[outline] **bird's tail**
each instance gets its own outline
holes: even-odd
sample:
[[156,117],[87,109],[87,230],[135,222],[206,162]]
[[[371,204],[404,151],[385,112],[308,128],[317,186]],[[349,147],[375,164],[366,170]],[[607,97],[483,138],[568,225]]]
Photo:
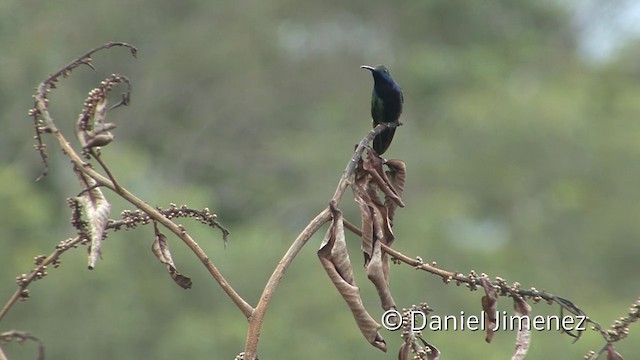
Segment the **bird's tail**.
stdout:
[[393,139],[395,132],[396,128],[389,128],[384,130],[378,135],[374,138],[373,143],[373,148],[378,155],[382,155],[389,147]]

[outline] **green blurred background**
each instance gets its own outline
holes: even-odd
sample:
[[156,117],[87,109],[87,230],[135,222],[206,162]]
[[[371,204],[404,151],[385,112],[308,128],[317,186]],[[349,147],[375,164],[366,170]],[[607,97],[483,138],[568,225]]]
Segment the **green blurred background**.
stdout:
[[[7,0],[0,3],[0,119],[0,301],[3,305],[15,289],[14,277],[31,269],[34,255],[50,253],[57,242],[73,235],[65,199],[80,191],[67,162],[49,136],[51,174],[39,183],[33,182],[42,169],[32,141],[32,122],[26,115],[35,86],[47,75],[84,51],[109,41],[126,41],[139,47],[139,59],[132,60],[125,49],[113,49],[95,55],[96,71],[80,67],[50,96],[52,113],[69,138],[87,92],[114,71],[128,76],[133,82],[132,105],[109,114],[118,125],[115,142],[102,152],[119,182],[152,205],[167,207],[172,202],[198,208],[209,207],[232,233],[225,251],[219,233],[194,222],[182,221],[236,288],[253,305],[273,268],[298,232],[326,205],[354,146],[370,128],[369,102],[372,79],[359,65],[385,63],[405,91],[404,122],[386,156],[405,160],[409,169],[403,208],[395,220],[396,249],[463,273],[472,269],[565,296],[607,328],[639,296],[638,264],[640,228],[640,43],[637,39],[640,11],[632,1],[349,1],[300,2],[288,0],[95,2]],[[85,248],[64,254],[61,267],[31,286],[32,300],[17,304],[0,324],[0,330],[28,330],[45,342],[48,359],[232,359],[244,346],[247,322],[178,239],[168,237],[178,269],[195,281],[188,292],[175,285],[149,250],[154,234],[149,226],[130,232],[111,233],[103,248],[104,258],[93,272],[87,271]],[[381,331],[391,348],[387,355],[368,345],[316,259],[321,233],[298,256],[275,295],[261,336],[261,359],[395,359],[401,334]],[[404,266],[392,266],[391,285],[399,307],[425,301],[440,315],[480,312],[480,296]],[[489,346],[479,332],[425,333],[426,338],[443,352],[443,359],[509,359],[515,334],[499,332]],[[577,359],[603,343],[591,330],[573,345],[570,337],[553,332],[534,332],[529,359]],[[364,302],[376,318],[382,313],[375,293],[360,269],[359,239],[350,235],[348,240]],[[631,338],[617,346],[626,359],[640,358],[638,328],[631,328]],[[11,359],[34,359],[35,346],[12,344],[3,346]],[[358,222],[356,208],[348,193],[341,204],[348,219]],[[555,306],[533,305],[534,314],[557,314]],[[129,206],[111,196],[114,217]],[[511,302],[503,298],[498,310],[511,310]]]

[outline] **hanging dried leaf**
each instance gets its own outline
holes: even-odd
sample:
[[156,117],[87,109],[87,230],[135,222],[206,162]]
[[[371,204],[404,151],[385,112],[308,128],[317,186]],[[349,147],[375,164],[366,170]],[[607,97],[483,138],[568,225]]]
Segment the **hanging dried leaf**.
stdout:
[[400,347],[398,354],[398,360],[410,360],[410,349],[411,351],[409,344],[403,342]]
[[345,240],[343,219],[341,211],[332,203],[330,206],[333,217],[331,225],[327,232],[320,248],[317,253],[323,267],[329,276],[334,285],[348,305],[359,328],[366,339],[374,346],[386,352],[386,343],[378,331],[382,327],[371,316],[364,307],[360,296],[359,289],[355,283],[347,249]]
[[105,146],[112,142],[114,139],[114,135],[109,132],[105,133],[96,135],[90,138],[86,143],[85,148],[89,148]]
[[372,150],[368,148],[368,156],[363,162],[363,168],[370,175],[372,180],[385,195],[385,198],[395,202],[399,207],[404,207],[404,203],[403,203],[383,168],[383,160],[381,157],[373,155]]
[[488,279],[483,277],[479,280],[486,293],[482,298],[482,306],[485,313],[485,323],[484,325],[486,329],[487,335],[485,339],[487,343],[490,343],[493,337],[494,332],[493,330],[496,324],[497,300],[498,296],[496,290]]
[[622,356],[622,355],[615,351],[615,349],[612,343],[608,343],[606,348],[607,356],[606,360],[624,360]]
[[374,245],[373,253],[370,261],[366,266],[366,270],[368,278],[374,285],[380,298],[382,307],[385,311],[397,307],[391,293],[389,286],[389,264],[386,253],[382,253],[379,240]]
[[355,201],[359,205],[362,222],[362,248],[365,259],[365,266],[369,280],[374,284],[380,298],[383,309],[388,310],[395,307],[395,303],[391,295],[389,287],[389,263],[387,254],[381,251],[380,244],[391,245],[395,239],[388,216],[388,210],[378,196],[378,188],[384,187],[397,198],[389,186],[389,182],[382,168],[382,159],[370,151],[366,160],[360,160],[356,168],[355,179],[352,186]]
[[[114,135],[109,131],[113,129],[117,126],[112,123],[105,123],[107,111],[107,105],[106,92],[94,88],[89,94],[89,98],[85,102],[86,110],[81,113],[76,124],[76,134],[83,148],[89,148],[101,146],[105,146],[114,140]],[[93,125],[89,124],[89,119],[93,119]]]
[[[352,189],[354,193],[354,199],[360,208],[362,223],[362,248],[365,258],[365,266],[368,264],[372,256],[373,246],[376,241],[381,241],[387,245],[391,245],[395,239],[387,213],[387,209],[379,198],[377,192],[379,188],[379,184],[374,181],[371,172],[364,169],[376,166],[371,164],[365,166],[366,161],[361,159],[356,168],[355,179],[352,185]],[[370,154],[369,159],[374,157],[369,149]]]
[[162,264],[166,265],[167,270],[176,284],[185,289],[190,289],[192,285],[192,282],[190,278],[183,275],[178,272],[173,262],[166,236],[159,231],[155,222],[154,225],[155,238],[152,247],[152,251]]
[[90,270],[94,269],[97,261],[101,256],[101,245],[105,234],[105,230],[108,223],[111,208],[111,204],[105,198],[101,190],[93,179],[88,177],[77,171],[84,189],[82,195],[78,196],[78,201],[82,206],[89,225],[91,240],[88,263],[88,267]]
[[[517,330],[515,350],[511,360],[524,360],[530,346],[531,336],[530,325],[528,321],[522,321],[521,324],[522,327]],[[514,299],[514,313],[516,316],[530,318],[531,306],[519,296]]]
[[362,167],[362,161],[361,158],[355,171],[355,178],[352,186],[352,190],[354,194],[354,198],[360,209],[361,218],[362,224],[361,228],[362,232],[362,249],[365,259],[365,265],[368,264],[373,252],[374,228],[374,217],[372,208],[369,206],[370,200],[366,190],[367,184],[369,178]]
[[[406,180],[406,164],[401,160],[393,159],[391,160],[387,160],[386,164],[389,170],[386,173],[392,187],[395,191],[397,195],[401,198],[403,193]],[[398,203],[389,198],[385,198],[385,206],[388,211],[388,216],[392,226],[396,208],[398,207]]]
[[107,112],[107,99],[103,97],[96,105],[94,116],[93,133],[98,134],[113,129],[117,126],[112,123],[105,123]]

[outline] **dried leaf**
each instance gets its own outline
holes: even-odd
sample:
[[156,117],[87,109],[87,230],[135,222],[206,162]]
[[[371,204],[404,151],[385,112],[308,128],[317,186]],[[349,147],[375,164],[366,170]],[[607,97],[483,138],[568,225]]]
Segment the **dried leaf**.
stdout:
[[[531,342],[531,333],[529,321],[520,321],[522,328],[518,328],[516,337],[515,350],[511,360],[521,360],[525,359],[527,353]],[[514,315],[529,318],[531,311],[531,306],[519,296],[514,299]]]
[[[386,164],[389,169],[386,173],[392,187],[395,191],[397,195],[401,198],[403,193],[406,180],[406,164],[401,160],[393,159],[391,160],[387,160]],[[388,210],[388,217],[392,225],[394,220],[395,211],[398,206],[396,202],[389,198],[385,198],[385,206]]]
[[327,232],[320,248],[317,253],[320,260],[324,268],[334,285],[348,305],[359,328],[366,339],[374,346],[386,352],[386,342],[381,336],[378,331],[381,327],[371,316],[365,308],[360,297],[359,288],[356,286],[346,246],[343,219],[341,211],[332,202],[331,208],[333,219],[330,227]]
[[367,160],[360,160],[356,168],[356,175],[352,187],[354,198],[359,206],[362,222],[362,248],[365,259],[365,266],[369,280],[374,284],[380,298],[383,309],[388,310],[395,307],[395,303],[391,295],[389,287],[389,266],[388,255],[380,250],[380,242],[390,246],[395,239],[392,231],[387,209],[379,198],[377,192],[381,185],[386,186],[383,181],[375,180],[373,174],[385,174],[382,170],[382,161],[378,156],[374,156],[370,153]]
[[96,186],[96,181],[78,172],[77,173],[84,187],[84,192],[78,197],[78,201],[83,207],[84,213],[88,220],[91,239],[90,252],[88,262],[88,267],[90,270],[94,269],[97,261],[101,256],[101,246],[102,242],[108,222],[111,208],[111,204],[105,198],[100,188]]
[[377,195],[378,184],[374,182],[370,172],[364,170],[365,166],[362,158],[356,168],[355,176],[355,180],[352,187],[354,194],[354,199],[360,208],[362,223],[362,247],[365,257],[365,266],[367,265],[372,256],[373,246],[376,241],[381,241],[387,245],[391,245],[395,239],[387,213],[387,209]]
[[[104,81],[101,86],[105,86],[105,88],[100,87],[92,90],[85,102],[85,106],[78,119],[76,126],[76,135],[84,149],[108,145],[114,138],[113,134],[109,131],[117,127],[114,123],[107,123],[105,122],[108,109],[107,104],[107,95],[111,88],[108,84],[112,86],[114,81],[117,82],[124,81],[123,78],[118,77],[114,78],[110,78]],[[93,123],[88,122],[92,119]]]
[[361,159],[355,172],[355,179],[352,188],[354,194],[354,198],[360,209],[361,218],[362,224],[361,228],[362,232],[362,249],[365,259],[365,265],[368,264],[373,252],[374,230],[374,218],[372,210],[368,204],[370,201],[365,189],[368,178],[367,173],[363,170],[361,165],[362,161]]
[[607,358],[605,359],[610,360],[624,360],[622,356],[622,355],[615,351],[615,349],[612,343],[608,343],[607,348],[606,346]]
[[486,293],[482,298],[482,306],[486,316],[484,325],[486,329],[487,335],[485,339],[487,343],[490,343],[493,337],[494,332],[494,328],[496,324],[497,300],[498,297],[497,292],[489,280],[483,277],[479,280]]
[[107,111],[107,106],[106,91],[104,97],[98,101],[95,108],[94,117],[94,124],[93,129],[95,133],[99,133],[105,131],[105,122]]
[[108,145],[110,143],[114,140],[114,136],[110,132],[106,132],[108,133],[99,134],[89,138],[84,147],[87,148],[99,147]]
[[190,289],[192,285],[192,282],[190,278],[183,275],[178,272],[174,264],[169,248],[168,242],[166,236],[159,231],[156,224],[154,223],[155,238],[152,247],[152,251],[162,264],[166,265],[167,270],[176,284],[185,289]]
[[368,278],[375,286],[381,301],[382,307],[385,311],[397,307],[391,293],[389,286],[389,263],[387,258],[387,254],[381,251],[380,243],[378,240],[374,245],[373,253],[370,261],[366,266],[366,270]]
[[403,342],[400,347],[398,354],[398,360],[409,360],[410,358],[410,346],[406,343]]
[[363,168],[370,175],[372,180],[385,195],[385,198],[395,202],[399,207],[404,207],[404,204],[395,190],[383,168],[383,159],[378,156],[374,156],[372,150],[368,148],[368,156],[363,162]]

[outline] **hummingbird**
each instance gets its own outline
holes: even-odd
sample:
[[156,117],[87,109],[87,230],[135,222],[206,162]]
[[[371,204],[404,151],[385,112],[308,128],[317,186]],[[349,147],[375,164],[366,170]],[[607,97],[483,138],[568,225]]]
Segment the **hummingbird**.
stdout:
[[[377,65],[374,67],[364,65],[360,68],[370,70],[373,76],[374,84],[371,101],[371,113],[374,128],[381,123],[390,124],[397,123],[401,114],[404,100],[402,91],[396,82],[393,80],[387,67],[383,65]],[[396,129],[394,128],[389,128],[384,130],[373,139],[373,148],[380,156],[387,150],[391,143]]]

